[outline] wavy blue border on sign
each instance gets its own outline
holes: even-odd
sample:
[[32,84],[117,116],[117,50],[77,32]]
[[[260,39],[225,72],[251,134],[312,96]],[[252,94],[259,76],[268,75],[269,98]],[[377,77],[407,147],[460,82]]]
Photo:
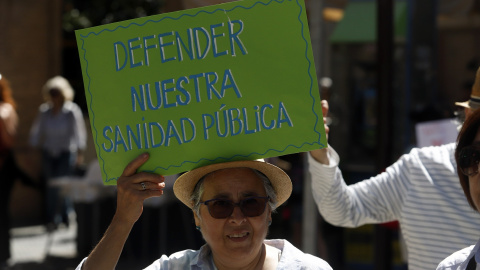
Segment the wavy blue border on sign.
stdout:
[[[228,157],[219,157],[212,159],[202,158],[196,161],[185,161],[178,165],[171,165],[167,167],[158,166],[154,170],[150,170],[150,172],[154,172],[158,169],[167,170],[171,168],[178,168],[188,163],[197,164],[202,161],[206,161],[214,163],[230,161],[233,159],[238,157],[247,158],[253,155],[265,155],[269,152],[274,151],[282,154],[287,148],[292,147],[299,149],[306,145],[318,145],[321,147],[326,147],[321,142],[322,135],[321,132],[317,131],[319,120],[322,120],[322,126],[324,120],[319,118],[314,109],[316,105],[316,101],[312,92],[313,90],[314,78],[311,73],[312,67],[312,62],[308,57],[308,53],[310,44],[304,34],[305,30],[305,26],[301,19],[301,17],[303,10],[302,6],[299,2],[299,0],[295,0],[299,8],[298,20],[301,25],[301,34],[305,44],[305,57],[308,63],[307,73],[309,74],[310,80],[310,95],[312,99],[312,111],[317,120],[314,126],[314,130],[318,135],[318,140],[310,143],[306,142],[299,146],[291,144],[286,146],[283,150],[271,149],[266,150],[264,153],[253,152],[247,155],[235,155]],[[97,144],[98,132],[95,125],[95,114],[92,107],[93,100],[93,96],[90,90],[90,86],[91,78],[87,68],[89,64],[86,55],[87,53],[84,47],[85,43],[85,39],[92,35],[98,36],[99,35],[106,31],[113,32],[121,28],[126,29],[133,25],[138,26],[143,26],[149,23],[158,23],[166,19],[179,20],[184,16],[195,17],[202,13],[213,14],[217,12],[229,12],[238,8],[242,8],[247,10],[251,9],[260,4],[267,6],[274,2],[281,4],[287,1],[293,1],[291,0],[271,0],[266,3],[262,2],[255,2],[249,7],[238,5],[230,9],[223,9],[219,8],[212,11],[199,10],[196,14],[182,14],[176,18],[168,16],[163,17],[158,20],[148,20],[141,24],[134,22],[132,22],[126,26],[120,25],[112,29],[103,29],[97,32],[92,31],[85,35],[80,34],[82,44],[81,48],[83,51],[83,59],[86,61],[85,74],[88,79],[87,90],[90,96],[90,108],[92,120],[92,125],[95,135],[95,143],[99,151],[101,151],[101,147]],[[102,157],[101,152],[99,152],[98,157],[102,164],[102,169],[106,178],[105,183],[112,181],[116,181],[118,177],[109,178],[105,168],[105,161]]]

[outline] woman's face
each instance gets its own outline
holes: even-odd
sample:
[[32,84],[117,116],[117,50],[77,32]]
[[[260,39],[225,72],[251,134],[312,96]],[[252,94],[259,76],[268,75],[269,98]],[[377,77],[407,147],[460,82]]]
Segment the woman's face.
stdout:
[[[470,195],[476,207],[476,209],[480,209],[480,173],[478,173],[474,175],[469,177]],[[480,142],[480,126],[479,128],[472,144],[479,144]]]
[[[195,213],[195,221],[197,226],[200,226],[203,237],[212,250],[216,265],[220,264],[236,262],[247,262],[252,261],[258,256],[260,256],[263,243],[268,231],[268,224],[271,219],[271,211],[268,205],[260,216],[252,217],[246,217],[242,212],[239,207],[235,207],[231,216],[224,219],[216,219],[211,216],[206,205],[202,204],[200,207],[200,218]],[[236,203],[243,199],[256,196],[265,197],[266,193],[262,181],[259,176],[250,169],[246,168],[230,168],[216,171],[208,175],[204,181],[204,191],[201,201],[205,201],[218,198],[231,200]]]
[[54,107],[62,107],[65,100],[63,96],[60,91],[61,90],[55,89],[51,89],[49,92],[50,98],[52,102]]

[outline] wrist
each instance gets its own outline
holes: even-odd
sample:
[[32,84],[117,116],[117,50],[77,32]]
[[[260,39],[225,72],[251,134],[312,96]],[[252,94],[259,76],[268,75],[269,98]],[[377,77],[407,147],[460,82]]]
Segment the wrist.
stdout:
[[326,148],[322,148],[324,149],[318,149],[310,151],[311,156],[318,162],[323,164],[325,165],[329,165],[328,149]]

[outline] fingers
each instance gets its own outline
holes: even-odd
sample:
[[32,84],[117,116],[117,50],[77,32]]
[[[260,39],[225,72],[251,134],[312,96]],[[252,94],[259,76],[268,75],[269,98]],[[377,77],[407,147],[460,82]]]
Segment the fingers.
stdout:
[[163,194],[163,188],[165,187],[164,178],[163,176],[157,174],[145,172],[140,172],[130,176],[124,176],[119,178],[117,182],[117,186],[120,191],[124,194],[129,193],[133,195],[141,200],[154,196],[159,196]]
[[329,107],[327,100],[321,100],[322,110],[323,116],[326,117],[327,117],[328,113]]
[[328,120],[327,115],[328,117],[329,106],[327,101],[325,100],[321,100],[322,110],[323,115],[324,127],[326,134],[328,140],[329,129],[328,124],[327,126]]
[[[136,172],[140,166],[144,164],[148,160],[149,156],[148,153],[143,153],[130,162],[125,168],[123,172],[121,177],[117,181],[117,187],[121,193],[129,193],[136,194],[135,196],[141,199],[143,199],[154,196],[159,196],[163,194],[162,190],[165,186],[164,180],[164,176],[153,173],[143,172]],[[148,191],[150,192],[143,192]]]
[[[133,188],[139,191],[152,190],[160,190],[164,188],[165,187],[164,178],[161,176],[157,175],[153,175],[153,177],[139,177],[139,179],[143,179],[142,181],[138,182],[136,181],[132,182],[132,184]],[[151,181],[147,181],[146,179],[151,179]]]
[[165,185],[163,176],[154,173],[144,172],[136,172],[140,166],[148,160],[148,154],[142,154],[129,163],[124,170],[123,174],[117,181],[117,208],[115,216],[118,221],[129,223],[135,223],[143,212],[143,201],[148,198],[161,196],[163,193],[163,189]]
[[128,164],[125,168],[122,174],[122,176],[130,176],[134,174],[140,166],[144,164],[148,159],[149,158],[149,154],[147,153],[143,153],[137,157]]

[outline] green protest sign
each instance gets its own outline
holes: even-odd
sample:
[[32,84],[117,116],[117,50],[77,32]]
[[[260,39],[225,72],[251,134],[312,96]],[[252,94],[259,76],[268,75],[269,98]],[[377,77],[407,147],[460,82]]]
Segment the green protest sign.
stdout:
[[245,0],[200,8],[163,14],[78,30],[76,34],[94,142],[105,184],[115,184],[127,164],[140,153],[150,152],[150,160],[140,170],[169,175],[212,163],[283,155],[326,147],[326,141],[317,82],[304,3],[300,0]]

